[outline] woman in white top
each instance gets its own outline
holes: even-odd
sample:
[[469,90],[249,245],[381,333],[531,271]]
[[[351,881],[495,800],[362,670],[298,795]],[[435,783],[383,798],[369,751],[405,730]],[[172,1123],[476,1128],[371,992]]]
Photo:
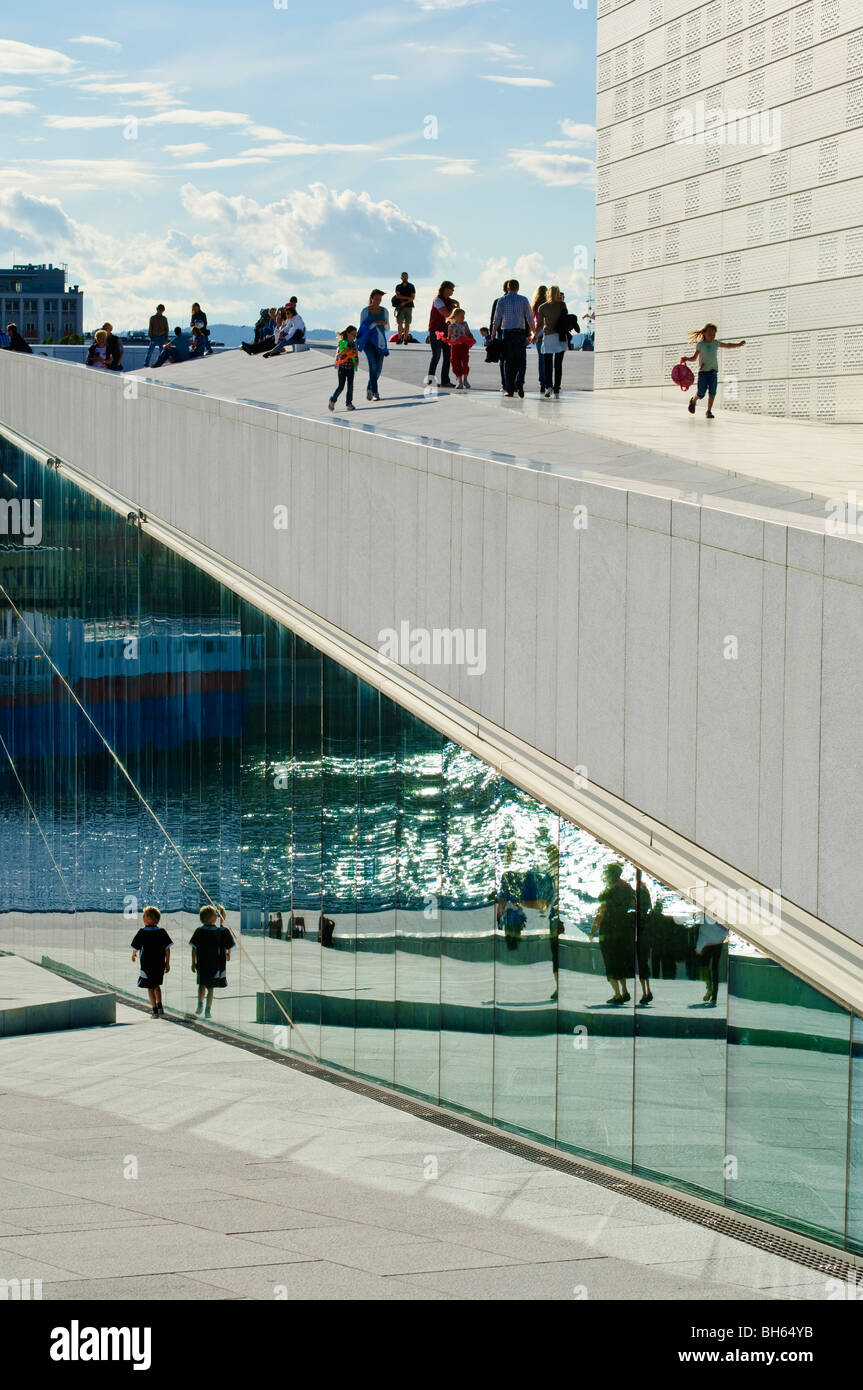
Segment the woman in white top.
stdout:
[[88,351],[86,361],[87,366],[103,369],[107,369],[107,332],[99,329],[96,333]]

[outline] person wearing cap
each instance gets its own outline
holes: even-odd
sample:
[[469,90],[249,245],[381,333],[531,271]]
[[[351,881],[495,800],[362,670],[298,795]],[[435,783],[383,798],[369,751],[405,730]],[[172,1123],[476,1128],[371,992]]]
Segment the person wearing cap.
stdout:
[[158,304],[154,314],[150,317],[148,330],[149,344],[148,351],[145,359],[144,366],[149,367],[153,356],[159,354],[166,344],[169,336],[169,324],[165,314],[165,304]]

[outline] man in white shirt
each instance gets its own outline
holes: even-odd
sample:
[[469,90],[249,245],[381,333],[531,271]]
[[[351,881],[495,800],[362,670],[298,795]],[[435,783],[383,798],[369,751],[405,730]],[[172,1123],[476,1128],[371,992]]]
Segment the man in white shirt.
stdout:
[[278,355],[288,347],[305,341],[305,325],[303,320],[296,310],[289,306],[285,311],[285,321],[281,326],[275,346],[269,351],[264,353],[264,357],[270,357]]
[[502,335],[504,346],[504,381],[506,396],[511,397],[517,392],[520,398],[524,396],[523,386],[526,369],[526,346],[534,330],[534,319],[530,304],[526,297],[519,293],[519,281],[510,279],[508,291],[499,298],[496,304],[492,327],[493,335]]

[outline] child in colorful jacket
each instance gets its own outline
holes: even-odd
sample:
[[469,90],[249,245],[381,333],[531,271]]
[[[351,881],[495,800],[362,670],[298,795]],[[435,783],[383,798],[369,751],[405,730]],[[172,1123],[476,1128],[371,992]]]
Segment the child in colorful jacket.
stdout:
[[358,369],[358,351],[355,344],[357,329],[355,325],[348,325],[342,332],[339,338],[334,364],[338,372],[338,387],[328,400],[328,409],[333,413],[338,397],[346,386],[345,409],[352,412],[355,408],[352,402],[355,371]]

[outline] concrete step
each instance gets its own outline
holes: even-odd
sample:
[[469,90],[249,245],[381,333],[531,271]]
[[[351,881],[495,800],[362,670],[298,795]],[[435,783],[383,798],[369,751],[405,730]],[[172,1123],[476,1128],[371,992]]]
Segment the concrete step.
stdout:
[[86,1027],[102,1026],[116,1022],[116,997],[112,992],[92,993],[68,982],[32,962],[13,955],[1,955],[0,960],[0,1038]]

